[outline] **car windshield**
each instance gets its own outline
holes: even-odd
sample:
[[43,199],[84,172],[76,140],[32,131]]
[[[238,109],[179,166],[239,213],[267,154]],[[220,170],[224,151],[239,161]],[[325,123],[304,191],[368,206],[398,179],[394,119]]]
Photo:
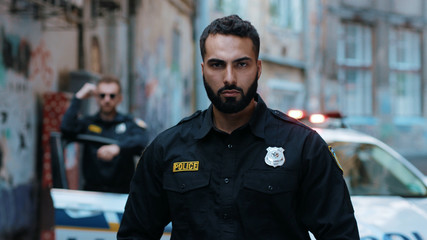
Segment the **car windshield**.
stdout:
[[404,165],[392,155],[376,145],[359,143],[343,142],[330,143],[334,149],[338,159],[342,166],[345,179],[351,195],[380,195],[391,196],[395,195],[407,197],[425,197],[427,194],[427,190],[423,182]]

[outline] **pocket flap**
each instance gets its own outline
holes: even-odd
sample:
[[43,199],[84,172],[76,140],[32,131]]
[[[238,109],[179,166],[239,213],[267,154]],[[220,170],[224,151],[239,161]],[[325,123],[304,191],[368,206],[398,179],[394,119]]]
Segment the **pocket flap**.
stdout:
[[168,173],[164,174],[163,181],[163,188],[166,190],[183,193],[200,188],[207,186],[209,184],[210,176],[209,172],[200,171],[195,172],[186,172]]
[[297,188],[297,177],[294,173],[286,171],[275,172],[269,171],[248,171],[244,176],[244,187],[249,189],[268,194],[275,194],[283,192],[292,191]]

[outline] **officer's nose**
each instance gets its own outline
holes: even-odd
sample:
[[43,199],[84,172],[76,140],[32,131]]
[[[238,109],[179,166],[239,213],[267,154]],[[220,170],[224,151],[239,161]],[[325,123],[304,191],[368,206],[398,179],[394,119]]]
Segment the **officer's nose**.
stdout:
[[232,67],[231,66],[227,66],[225,70],[225,74],[224,79],[223,81],[225,85],[234,85],[236,84],[236,80],[235,73]]

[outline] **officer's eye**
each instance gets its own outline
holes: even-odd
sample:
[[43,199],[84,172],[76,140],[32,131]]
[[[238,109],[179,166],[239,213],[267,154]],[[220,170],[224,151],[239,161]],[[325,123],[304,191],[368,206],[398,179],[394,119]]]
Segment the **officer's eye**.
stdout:
[[246,67],[248,65],[247,62],[240,62],[236,65],[239,67]]
[[209,65],[213,68],[220,68],[224,66],[224,64],[220,62],[214,62]]

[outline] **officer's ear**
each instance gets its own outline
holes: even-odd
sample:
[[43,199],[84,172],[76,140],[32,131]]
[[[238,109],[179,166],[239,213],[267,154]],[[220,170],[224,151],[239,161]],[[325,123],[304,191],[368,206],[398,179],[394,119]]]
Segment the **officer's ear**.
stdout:
[[257,61],[258,76],[256,77],[259,79],[261,75],[262,71],[262,62],[259,58]]

